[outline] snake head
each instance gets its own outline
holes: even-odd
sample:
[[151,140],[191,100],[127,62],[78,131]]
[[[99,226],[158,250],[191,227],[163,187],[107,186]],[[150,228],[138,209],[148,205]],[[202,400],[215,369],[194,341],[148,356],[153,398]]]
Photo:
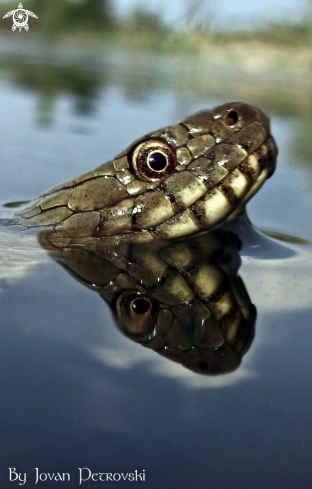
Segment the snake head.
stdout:
[[110,244],[117,244],[121,242],[142,242],[158,239],[173,239],[193,234],[207,229],[211,230],[234,218],[244,210],[246,204],[255,193],[274,172],[276,162],[277,148],[271,133],[268,118],[259,108],[239,102],[234,102],[203,111],[185,119],[179,124],[148,134],[136,141],[112,160],[90,172],[41,194],[35,202],[18,213],[17,222],[26,227],[49,226],[61,237],[87,237],[100,238]]

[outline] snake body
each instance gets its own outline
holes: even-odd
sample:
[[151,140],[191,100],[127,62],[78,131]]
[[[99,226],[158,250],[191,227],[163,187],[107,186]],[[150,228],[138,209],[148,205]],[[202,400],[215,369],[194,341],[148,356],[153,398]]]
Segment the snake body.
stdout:
[[234,102],[203,111],[187,118],[178,124],[149,134],[139,139],[112,160],[81,176],[44,192],[32,203],[18,212],[14,222],[27,228],[46,227],[52,228],[58,237],[99,238],[109,244],[144,242],[157,239],[166,240],[190,235],[206,229],[210,230],[235,217],[244,210],[246,203],[272,174],[275,168],[277,148],[270,132],[269,120],[261,110],[253,106],[238,102]]

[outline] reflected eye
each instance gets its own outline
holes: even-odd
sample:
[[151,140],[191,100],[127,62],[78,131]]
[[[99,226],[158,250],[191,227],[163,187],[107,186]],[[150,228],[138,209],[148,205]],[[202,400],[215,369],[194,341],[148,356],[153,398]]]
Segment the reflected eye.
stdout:
[[148,294],[133,290],[123,292],[118,298],[116,302],[116,312],[119,324],[124,332],[141,336],[146,336],[154,330],[158,314],[158,303],[153,298],[149,298]]
[[132,161],[133,167],[139,179],[147,181],[156,181],[163,178],[172,173],[177,163],[175,153],[170,146],[163,142],[158,140],[149,140],[151,141],[146,141],[138,145],[135,149],[132,156]]

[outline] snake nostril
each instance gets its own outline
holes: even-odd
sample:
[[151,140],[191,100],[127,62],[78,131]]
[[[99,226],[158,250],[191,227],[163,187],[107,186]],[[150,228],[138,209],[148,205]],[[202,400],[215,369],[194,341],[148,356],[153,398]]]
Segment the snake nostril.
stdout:
[[204,361],[201,361],[197,363],[196,366],[198,372],[202,372],[206,371],[209,367],[208,363]]
[[225,124],[229,126],[231,126],[235,125],[238,121],[238,115],[236,111],[232,110],[229,112],[228,112],[224,119]]

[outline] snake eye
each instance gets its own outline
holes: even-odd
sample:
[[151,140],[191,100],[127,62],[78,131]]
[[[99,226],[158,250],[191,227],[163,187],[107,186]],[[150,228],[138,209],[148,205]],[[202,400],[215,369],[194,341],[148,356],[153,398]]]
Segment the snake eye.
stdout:
[[172,173],[177,163],[175,153],[171,147],[165,143],[159,140],[149,140],[138,145],[135,149],[132,156],[132,164],[135,172],[140,180],[147,181],[156,181],[163,178]]
[[154,329],[158,313],[158,306],[157,302],[145,293],[133,290],[134,291],[125,291],[119,296],[116,302],[116,312],[119,324],[122,329],[125,333],[138,335],[139,336],[145,336],[152,332]]

